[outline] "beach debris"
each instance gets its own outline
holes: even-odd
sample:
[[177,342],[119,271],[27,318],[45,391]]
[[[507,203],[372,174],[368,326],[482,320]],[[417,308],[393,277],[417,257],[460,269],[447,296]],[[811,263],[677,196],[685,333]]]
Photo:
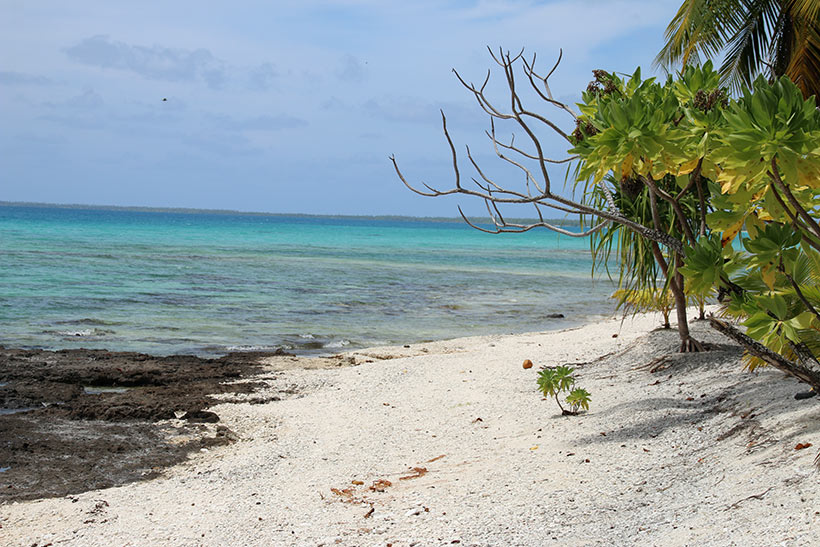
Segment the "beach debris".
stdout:
[[[435,457],[428,460],[427,459],[427,463],[431,463],[441,459],[445,457],[446,456],[445,454],[441,454],[441,455]],[[476,419],[480,421],[480,418]]]
[[359,480],[353,480],[350,482],[354,485],[363,485],[364,483],[363,481]]
[[339,496],[346,497],[352,497],[352,490],[348,488],[349,489],[345,489],[341,490],[337,488],[330,488],[331,492]]
[[419,506],[408,511],[405,515],[406,516],[416,516],[421,514],[425,512],[429,512],[431,510],[427,507],[423,506]]
[[795,447],[794,446],[794,450],[800,450],[808,448],[812,446],[812,443],[797,443]]
[[106,500],[98,499],[100,500],[95,500],[95,504],[93,508],[87,511],[87,514],[97,514],[103,512],[109,505]]
[[529,369],[533,367],[533,362],[529,359],[525,359],[523,362],[523,368],[525,369]]
[[354,494],[354,490],[351,488],[337,489],[339,488],[330,488],[331,492],[340,498],[340,501],[345,502],[343,503],[358,504],[365,503],[365,499],[357,498]]
[[378,479],[373,482],[369,488],[369,490],[376,492],[384,492],[386,488],[390,487],[392,486],[392,482],[386,479]]
[[369,509],[365,514],[363,517],[364,518],[370,518],[373,514],[375,510],[374,506],[371,504]]
[[530,448],[531,451],[537,450],[539,447],[539,445],[535,445]]
[[745,498],[741,499],[726,507],[724,511],[731,509],[735,509],[743,502],[753,499],[761,499],[770,491],[775,487],[770,487],[759,494],[752,495]]
[[410,467],[411,473],[405,476],[400,477],[399,480],[407,480],[419,478],[426,474],[429,471],[423,467]]
[[483,419],[480,417],[478,417],[472,421],[472,423],[476,423],[483,422]]

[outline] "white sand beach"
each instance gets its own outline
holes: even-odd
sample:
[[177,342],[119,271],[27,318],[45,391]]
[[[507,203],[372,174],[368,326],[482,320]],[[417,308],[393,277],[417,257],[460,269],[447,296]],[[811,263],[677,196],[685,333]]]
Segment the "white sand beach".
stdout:
[[[286,358],[275,358],[263,378],[283,400],[260,404],[229,402],[214,408],[238,438],[233,444],[199,453],[181,465],[165,470],[159,478],[62,498],[13,503],[0,507],[0,544],[43,547],[47,545],[464,545],[820,545],[820,473],[812,463],[820,447],[820,400],[794,401],[793,394],[805,388],[772,368],[752,374],[742,371],[739,350],[700,321],[692,324],[696,337],[715,346],[710,353],[675,355],[677,331],[654,331],[659,317],[647,315],[625,320],[614,319],[563,331],[469,338],[402,347],[374,348],[345,355],[356,366],[306,369]],[[567,363],[575,365],[579,384],[593,394],[590,411],[577,416],[561,416],[554,401],[542,399],[535,386],[538,368]],[[666,354],[670,357],[653,374],[650,362]],[[534,361],[533,369],[522,369],[524,358]],[[797,443],[814,443],[809,449],[795,450]]]

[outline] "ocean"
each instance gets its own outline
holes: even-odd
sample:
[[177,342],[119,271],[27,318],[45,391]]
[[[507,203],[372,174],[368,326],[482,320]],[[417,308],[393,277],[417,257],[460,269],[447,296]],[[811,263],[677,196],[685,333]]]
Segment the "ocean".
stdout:
[[33,348],[103,348],[115,351],[137,351],[159,355],[189,353],[212,357],[229,352],[284,349],[299,354],[323,354],[382,344],[403,344],[481,334],[529,332],[569,327],[613,312],[612,283],[605,278],[592,281],[588,241],[537,229],[523,234],[483,234],[458,221],[265,215],[200,212],[165,212],[36,206],[0,206],[0,346]]

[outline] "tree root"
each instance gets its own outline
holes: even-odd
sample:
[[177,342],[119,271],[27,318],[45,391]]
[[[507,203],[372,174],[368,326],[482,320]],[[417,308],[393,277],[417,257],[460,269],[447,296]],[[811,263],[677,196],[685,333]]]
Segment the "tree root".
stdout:
[[693,353],[706,351],[704,347],[700,342],[690,336],[682,340],[679,349],[679,353]]

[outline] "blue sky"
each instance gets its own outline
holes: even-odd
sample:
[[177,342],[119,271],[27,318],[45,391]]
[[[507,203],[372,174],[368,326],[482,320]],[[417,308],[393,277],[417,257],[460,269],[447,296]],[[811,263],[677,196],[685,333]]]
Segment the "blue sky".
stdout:
[[[468,143],[478,159],[498,180],[518,184],[521,176],[500,166],[483,135],[489,121],[450,71],[455,67],[466,79],[480,81],[492,63],[486,46],[537,53],[541,67],[552,63],[562,47],[565,59],[551,80],[553,95],[573,103],[597,67],[630,73],[640,65],[646,75],[680,0],[448,1],[305,0],[298,2],[237,0],[233,2],[171,1],[112,2],[107,0],[47,1],[5,0],[0,4],[0,158],[0,200],[168,207],[218,208],[285,213],[454,216],[459,202],[470,212],[480,213],[484,206],[465,198],[429,199],[410,194],[397,179],[387,158],[394,153],[409,178],[448,188],[452,183],[449,152],[441,131],[439,108],[448,115],[448,125],[460,150]],[[548,139],[551,155],[562,156],[562,147]],[[567,117],[555,117],[570,131],[573,125]],[[500,88],[494,88],[500,101],[506,98]]]

